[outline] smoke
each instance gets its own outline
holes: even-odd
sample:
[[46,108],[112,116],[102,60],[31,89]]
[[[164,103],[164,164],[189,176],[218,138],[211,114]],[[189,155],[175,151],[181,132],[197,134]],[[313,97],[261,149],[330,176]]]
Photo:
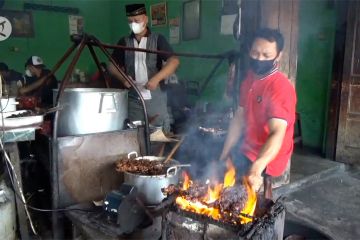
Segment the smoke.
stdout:
[[[185,139],[182,145],[179,149],[176,155],[176,159],[182,163],[190,163],[191,167],[185,170],[189,172],[193,179],[205,181],[208,179],[212,181],[222,181],[226,168],[225,162],[219,160],[225,139],[229,121],[230,121],[228,110],[218,110],[210,104],[205,103],[192,109],[189,118],[186,123],[185,130]],[[198,127],[213,128],[216,130],[222,130],[223,134],[219,135],[200,131]]]

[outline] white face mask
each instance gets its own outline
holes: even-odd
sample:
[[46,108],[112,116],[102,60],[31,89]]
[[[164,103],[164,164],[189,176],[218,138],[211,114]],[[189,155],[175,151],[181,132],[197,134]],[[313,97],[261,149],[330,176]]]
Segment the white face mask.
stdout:
[[30,70],[28,69],[25,70],[25,75],[29,77],[32,77],[32,74]]
[[133,22],[131,23],[129,23],[129,25],[130,29],[135,33],[133,34],[138,34],[142,32],[145,28],[145,26],[144,22],[139,23]]

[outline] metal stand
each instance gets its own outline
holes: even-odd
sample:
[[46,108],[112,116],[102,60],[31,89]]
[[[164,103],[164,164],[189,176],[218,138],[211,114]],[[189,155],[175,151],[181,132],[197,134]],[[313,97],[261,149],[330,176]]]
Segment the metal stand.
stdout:
[[[120,74],[122,78],[126,80],[133,88],[137,93],[142,104],[145,122],[144,130],[145,148],[145,154],[150,155],[150,138],[149,121],[145,102],[139,90],[132,80],[127,75],[117,64],[110,54],[107,49],[114,49],[119,48],[128,51],[134,51],[145,52],[163,55],[167,55],[193,57],[205,58],[220,59],[219,63],[215,67],[206,81],[202,89],[203,91],[211,77],[223,61],[223,59],[233,57],[239,53],[229,52],[223,54],[215,55],[176,53],[135,48],[131,48],[123,46],[109,45],[102,43],[95,37],[91,35],[83,34],[85,35],[73,35],[71,38],[73,45],[68,49],[64,55],[48,75],[49,76],[54,74],[76,49],[76,51],[69,65],[61,82],[56,100],[56,108],[60,108],[60,100],[73,71],[75,66],[78,61],[81,54],[85,47],[88,47],[91,54],[102,76],[105,80],[106,87],[109,87],[109,83],[101,70],[100,62],[94,50],[94,47],[98,47],[101,51],[115,67]],[[58,134],[58,124],[59,114],[58,110],[55,114],[54,120],[52,144],[52,158],[51,162],[52,180],[52,187],[53,207],[54,209],[59,208],[59,198],[60,194],[59,185],[59,170],[58,161],[59,151],[57,147],[59,143]],[[63,239],[61,228],[61,220],[63,214],[54,212],[52,216],[52,220],[54,236],[54,239]]]
[[[142,104],[143,108],[145,123],[144,133],[145,143],[145,151],[147,155],[150,151],[150,135],[148,117],[145,102],[137,87],[132,81],[117,65],[115,61],[110,54],[99,40],[93,36],[85,35],[73,35],[71,39],[74,43],[55,66],[49,74],[49,75],[53,75],[75,50],[76,49],[75,54],[69,65],[61,82],[56,100],[56,107],[60,107],[60,100],[76,64],[85,46],[87,46],[98,68],[101,69],[99,60],[94,50],[94,47],[98,47],[102,52],[116,68],[122,76],[134,88],[138,95]],[[52,145],[52,159],[51,163],[52,179],[52,195],[53,201],[52,205],[54,209],[59,207],[59,185],[58,178],[59,180],[58,164],[57,160],[58,156],[58,152],[57,148],[58,144],[58,126],[59,112],[57,111],[54,118]],[[52,215],[52,220],[54,235],[54,239],[62,239],[62,231],[57,230],[63,225],[61,219],[64,215],[62,214],[54,212]],[[106,82],[106,86],[108,87],[110,83]],[[103,71],[99,71],[102,75]]]

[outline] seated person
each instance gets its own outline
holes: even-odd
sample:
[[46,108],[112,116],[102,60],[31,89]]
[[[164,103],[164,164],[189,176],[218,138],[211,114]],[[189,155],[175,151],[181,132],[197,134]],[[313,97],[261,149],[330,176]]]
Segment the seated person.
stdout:
[[84,81],[80,81],[80,76],[75,77],[76,81],[70,81],[70,82],[66,84],[66,88],[106,88],[106,82],[110,83],[110,78],[111,78],[107,70],[107,66],[106,63],[102,62],[100,64],[100,69],[97,69],[95,73],[88,79],[85,78]]
[[2,62],[0,62],[0,73],[3,79],[3,86],[6,86],[6,90],[4,87],[3,91],[3,95],[16,96],[19,86],[20,88],[23,84],[23,82],[24,78],[22,74],[12,69],[9,69],[8,65]]
[[99,69],[91,76],[90,81],[90,85],[91,87],[100,88],[105,88],[106,86],[106,80],[109,84],[110,80],[110,77],[108,72],[106,63],[102,62],[100,64],[100,71]]
[[57,88],[57,81],[54,75],[47,76],[51,73],[45,66],[42,59],[37,56],[32,56],[25,62],[25,70],[26,76],[31,77],[32,81],[30,82],[26,82],[23,87],[19,88],[19,94],[29,96],[35,96],[40,98],[41,107],[51,107],[53,104],[53,92],[52,90]]

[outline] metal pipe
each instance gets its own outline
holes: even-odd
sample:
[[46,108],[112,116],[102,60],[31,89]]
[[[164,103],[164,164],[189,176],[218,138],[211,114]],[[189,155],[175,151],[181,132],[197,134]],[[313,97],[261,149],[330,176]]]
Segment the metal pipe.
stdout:
[[67,50],[63,56],[55,65],[52,69],[46,76],[46,78],[47,82],[49,77],[55,74],[55,73],[65,61],[68,57],[74,50],[76,48],[77,44],[73,44],[73,46],[72,46]]
[[111,87],[110,86],[110,85],[107,78],[105,77],[104,73],[101,69],[100,61],[99,60],[95,53],[95,52],[92,45],[88,44],[87,45],[92,56],[97,66],[99,71],[105,82],[107,88]]
[[[51,154],[52,158],[51,164],[52,174],[52,204],[54,209],[58,208],[59,204],[59,191],[58,164],[57,137],[58,117],[59,113],[57,110],[54,117],[52,147],[53,150]],[[63,91],[65,86],[68,81],[68,79],[73,70],[74,66],[78,60],[81,53],[85,45],[85,39],[83,39],[80,44],[77,52],[70,64],[60,85],[58,93],[56,100],[56,107],[59,107],[59,100],[61,96],[61,92]],[[60,231],[58,231],[59,227],[62,223],[59,219],[58,213],[54,212],[52,214],[52,224],[54,239],[59,239],[63,238],[63,233]],[[63,57],[62,64],[70,54],[72,52],[68,51]],[[74,46],[73,51],[78,44],[79,43],[75,43]]]
[[147,111],[146,107],[145,102],[139,90],[135,84],[133,82],[121,69],[117,64],[105,47],[97,38],[93,36],[89,36],[93,42],[92,44],[98,46],[102,51],[108,58],[110,61],[119,72],[124,79],[131,85],[138,95],[140,100],[143,107],[144,118],[145,122],[145,150],[147,155],[151,154],[150,153],[150,137],[149,122],[147,114]]
[[78,44],[74,43],[65,53],[61,59],[57,62],[51,71],[50,74],[54,74],[60,67],[65,61],[74,50]]
[[[226,52],[222,54],[201,54],[185,53],[169,52],[165,51],[151,50],[139,48],[128,47],[120,45],[119,45],[102,44],[103,47],[111,49],[121,49],[127,51],[136,51],[141,52],[152,53],[160,55],[173,56],[191,57],[198,58],[218,59],[228,58],[232,56],[230,55],[237,54],[238,54],[238,52],[230,51],[231,52]],[[95,43],[91,43],[89,44],[93,44]]]
[[268,199],[271,200],[273,199],[272,188],[272,177],[269,175],[265,174],[264,179],[263,177],[264,193],[264,199]]
[[[60,84],[60,85],[56,99],[56,108],[60,108],[60,104],[59,101],[65,88],[66,84],[67,84],[71,74],[72,74],[74,67],[78,60],[82,51],[83,51],[84,47],[85,47],[86,37],[84,37],[81,41],[79,45],[79,47],[68,68]],[[57,110],[54,117],[53,132],[53,141],[56,141],[57,137],[58,117],[59,113]]]
[[211,71],[207,78],[206,79],[199,92],[200,97],[201,96],[207,86],[209,82],[213,76],[224,60],[224,58],[221,58],[214,67]]
[[[79,45],[79,48],[76,54],[73,59],[69,65],[68,69],[65,74],[62,81],[61,81],[58,93],[56,100],[57,105],[59,104],[59,100],[61,97],[66,86],[73,71],[74,67],[78,60],[82,51],[83,51],[84,47],[85,47],[86,37],[84,37],[84,38]],[[59,107],[58,105],[57,107]]]

